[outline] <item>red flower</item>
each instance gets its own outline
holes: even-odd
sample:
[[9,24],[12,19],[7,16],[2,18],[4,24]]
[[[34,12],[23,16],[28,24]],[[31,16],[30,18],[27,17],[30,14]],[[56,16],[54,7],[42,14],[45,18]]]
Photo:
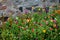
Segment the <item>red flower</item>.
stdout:
[[40,26],[43,26],[41,23]]
[[53,20],[54,23],[56,23],[56,20]]
[[23,29],[26,30],[26,28]]
[[32,32],[34,32],[34,28],[32,28]]
[[17,20],[16,23],[17,24],[18,24]]
[[50,30],[53,30],[53,28],[50,28]]
[[18,26],[18,28],[21,28],[21,26]]

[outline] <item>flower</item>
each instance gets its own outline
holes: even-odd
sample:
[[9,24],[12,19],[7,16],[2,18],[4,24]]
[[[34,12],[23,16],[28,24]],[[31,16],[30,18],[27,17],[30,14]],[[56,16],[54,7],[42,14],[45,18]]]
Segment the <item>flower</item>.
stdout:
[[55,29],[57,25],[55,24],[53,24],[53,26]]
[[47,17],[50,18],[50,16]]
[[53,20],[49,20],[52,22],[53,22]]
[[31,21],[29,20],[31,19],[27,19],[27,22]]
[[40,26],[43,26],[41,23]]
[[34,28],[32,28],[32,32],[34,32]]
[[21,28],[21,26],[18,26],[18,28]]
[[46,30],[43,30],[43,33],[46,33]]
[[53,28],[50,28],[50,30],[53,30]]
[[56,20],[53,20],[54,23],[56,23]]
[[60,14],[60,10],[56,10],[55,13]]
[[46,21],[47,26],[48,25],[48,21]]

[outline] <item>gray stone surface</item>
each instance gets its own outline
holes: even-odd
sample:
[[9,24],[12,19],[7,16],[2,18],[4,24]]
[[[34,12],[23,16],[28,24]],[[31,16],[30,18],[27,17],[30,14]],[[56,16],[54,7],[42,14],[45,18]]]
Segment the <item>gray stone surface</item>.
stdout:
[[[4,10],[0,10],[0,16],[2,16],[2,13],[5,14],[3,13],[8,14],[6,16],[10,15],[9,14],[9,10],[13,11],[15,14],[13,15],[17,14],[14,12],[19,11],[18,8],[20,6],[27,7],[31,7],[32,5],[36,5],[37,3],[40,7],[44,7],[45,4],[45,7],[54,5],[58,5],[59,4],[59,0],[56,0],[52,2],[49,2],[52,0],[47,0],[44,2],[41,1],[43,0],[8,0],[4,2],[2,2],[0,1],[2,4],[2,5],[6,5],[7,7],[7,9],[3,11]],[[1,4],[0,7],[1,9]]]

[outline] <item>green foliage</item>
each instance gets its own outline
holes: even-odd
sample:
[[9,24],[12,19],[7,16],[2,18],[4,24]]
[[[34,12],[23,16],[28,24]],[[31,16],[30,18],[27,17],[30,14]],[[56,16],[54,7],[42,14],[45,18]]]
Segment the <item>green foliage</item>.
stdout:
[[[5,24],[5,28],[0,28],[0,39],[3,40],[60,40],[60,35],[59,37],[60,33],[60,15],[56,14],[52,12],[47,14],[46,13],[38,14],[39,13],[27,14],[21,14],[22,16],[14,18],[16,19],[11,18],[9,19],[12,19],[12,25],[11,22],[10,20],[7,20]],[[53,16],[52,17],[52,15],[53,15]],[[50,17],[49,18],[49,16],[50,16]],[[52,20],[52,21],[51,22],[51,20]]]

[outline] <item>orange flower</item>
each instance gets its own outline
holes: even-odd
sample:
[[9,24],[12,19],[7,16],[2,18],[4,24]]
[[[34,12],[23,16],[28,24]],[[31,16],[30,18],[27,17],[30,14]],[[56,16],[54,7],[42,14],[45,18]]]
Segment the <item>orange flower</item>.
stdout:
[[30,19],[27,19],[27,22],[30,22]]
[[60,10],[56,10],[55,13],[60,14]]
[[55,29],[57,25],[55,24],[53,24],[53,26]]

